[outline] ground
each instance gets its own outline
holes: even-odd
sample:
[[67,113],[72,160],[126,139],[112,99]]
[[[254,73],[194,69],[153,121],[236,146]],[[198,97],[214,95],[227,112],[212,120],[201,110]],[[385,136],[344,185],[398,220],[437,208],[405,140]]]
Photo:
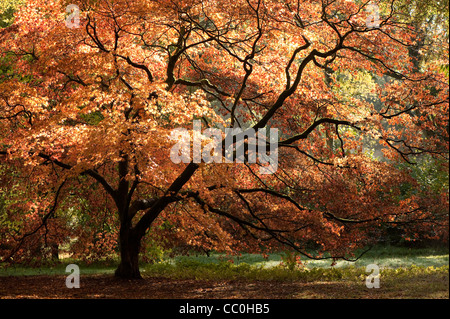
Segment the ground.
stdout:
[[[449,260],[448,245],[437,248],[376,247],[354,263],[340,261],[332,268],[329,261],[305,261],[305,265],[299,268],[291,269],[288,264],[282,264],[284,254],[271,254],[267,260],[260,255],[244,254],[229,260],[229,256],[214,254],[207,256],[179,256],[155,263],[142,263],[140,269],[144,279],[136,281],[122,280],[114,277],[117,261],[90,263],[84,263],[78,260],[62,260],[53,264],[32,267],[28,265],[0,265],[0,299],[18,299],[22,298],[39,299],[51,298],[66,299],[250,299],[400,299],[408,298],[421,299],[449,299]],[[368,289],[364,283],[368,274],[366,266],[376,264],[381,268],[380,288]],[[70,264],[77,264],[80,270],[80,288],[66,288],[66,278],[69,274],[66,267]]]
[[291,299],[312,298],[339,299],[343,298],[380,299],[418,298],[449,299],[449,279],[448,274],[432,274],[416,276],[412,281],[410,277],[393,280],[381,281],[380,289],[368,289],[363,281],[316,281],[312,282],[294,281],[260,280],[211,280],[175,279],[160,277],[146,277],[142,280],[134,281],[118,279],[110,275],[86,275],[81,277],[79,290],[75,288],[69,289],[65,286],[65,276],[52,275],[48,276],[20,276],[16,277],[6,276],[0,277],[0,298],[11,298],[15,299],[24,298],[42,299],[46,298],[71,299],[121,298],[130,299],[229,299]]

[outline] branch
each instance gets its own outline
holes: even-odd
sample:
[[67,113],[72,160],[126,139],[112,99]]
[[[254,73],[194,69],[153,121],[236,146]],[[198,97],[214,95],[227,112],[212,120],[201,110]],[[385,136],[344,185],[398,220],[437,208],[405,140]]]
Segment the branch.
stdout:
[[[14,254],[18,251],[24,242],[26,238],[27,238],[33,235],[38,232],[41,228],[45,226],[46,228],[46,224],[48,220],[55,212],[57,207],[58,201],[59,196],[62,189],[67,180],[64,180],[59,186],[56,192],[53,204],[50,210],[42,219],[42,223],[35,229],[34,230],[23,235],[16,247],[12,250],[10,254],[3,259],[3,263],[7,261],[12,262],[12,258]],[[1,154],[4,152],[0,152]]]
[[397,71],[387,66],[385,62],[378,58],[373,57],[366,53],[360,50],[353,47],[344,46],[341,48],[346,49],[358,53],[363,56],[370,60],[371,60],[380,64],[387,70],[391,73],[390,76],[400,79],[406,79],[413,82],[420,82],[425,80],[429,78],[429,75],[423,78],[416,79],[412,79],[408,77],[408,76]]
[[127,56],[128,57],[123,56],[119,54],[114,54],[114,55],[123,59],[130,65],[134,67],[142,70],[145,71],[145,72],[150,83],[153,83],[154,81],[153,75],[152,74],[148,67],[145,65],[134,62]]
[[[87,175],[93,178],[99,182],[104,188],[113,198],[115,200],[116,196],[116,192],[102,176],[97,172],[94,170],[90,169],[81,173],[81,175]],[[72,169],[72,166],[55,159],[52,159],[51,156],[41,153],[39,153],[36,155],[42,158],[55,164],[60,167],[68,170]],[[0,152],[0,154],[5,153],[3,154],[8,154],[5,152]],[[34,154],[29,154],[32,155]]]
[[216,86],[212,84],[211,83],[208,79],[202,79],[198,81],[190,81],[183,79],[179,79],[175,80],[174,85],[178,85],[179,84],[187,86],[195,87],[199,87],[206,86],[212,89],[218,93],[219,94],[230,98],[231,94],[225,92],[220,89]]
[[[248,232],[256,239],[259,238],[254,234],[249,232],[249,228],[269,234],[270,236],[267,240],[273,239],[286,246],[290,247],[301,254],[311,259],[317,260],[332,259],[341,259],[354,262],[360,258],[365,252],[355,259],[349,259],[345,256],[341,256],[319,257],[309,254],[302,249],[294,242],[283,235],[284,232],[290,232],[285,230],[281,230],[271,229],[267,227],[261,227],[230,214],[222,210],[215,208],[208,204],[202,199],[198,196],[195,196],[194,199],[204,210],[208,209],[208,211],[235,221],[238,225]],[[309,225],[303,227],[296,230],[297,231]],[[240,190],[241,192],[244,190]]]
[[185,169],[171,185],[168,189],[163,196],[156,200],[151,207],[144,215],[139,221],[134,228],[138,236],[142,237],[153,222],[166,207],[171,203],[177,199],[178,194],[182,188],[190,179],[194,174],[199,167],[199,165],[191,162],[191,163],[187,165]]
[[342,120],[331,119],[327,118],[323,118],[314,122],[311,126],[302,133],[300,134],[287,139],[279,143],[280,146],[285,146],[293,143],[297,141],[302,139],[306,139],[313,130],[320,125],[327,123],[331,124],[340,125],[345,125],[350,126],[359,130],[361,130],[360,128],[356,126],[352,123],[348,121]]

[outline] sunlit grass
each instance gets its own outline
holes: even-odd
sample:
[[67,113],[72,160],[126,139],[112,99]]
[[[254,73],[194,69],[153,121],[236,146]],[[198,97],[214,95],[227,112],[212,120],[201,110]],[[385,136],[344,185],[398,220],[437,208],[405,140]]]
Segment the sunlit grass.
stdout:
[[[240,278],[266,280],[274,279],[279,280],[287,279],[296,280],[318,280],[346,278],[361,278],[365,276],[365,267],[370,264],[377,264],[386,275],[390,276],[402,274],[406,268],[410,272],[414,270],[419,273],[429,273],[433,268],[442,273],[448,272],[449,258],[448,247],[436,248],[417,249],[386,246],[388,247],[377,247],[365,254],[357,262],[337,261],[335,265],[331,266],[331,260],[309,260],[302,258],[302,264],[294,267],[283,262],[284,253],[272,254],[266,259],[260,255],[252,254],[244,254],[240,256],[228,256],[221,254],[182,256],[164,258],[158,262],[149,264],[141,263],[141,271],[144,276],[161,276],[177,278],[222,279],[233,279]],[[66,265],[73,263],[79,265],[81,275],[112,274],[117,266],[118,261],[86,263],[70,259],[64,259],[55,264],[51,264],[35,268],[23,265],[16,265],[10,266],[0,265],[0,276],[60,275],[64,275]]]
[[[370,264],[376,264],[382,268],[390,268],[409,267],[413,265],[418,266],[427,267],[431,266],[438,267],[449,265],[449,259],[448,248],[444,247],[438,248],[410,248],[388,246],[384,247],[376,247],[366,253],[359,259],[355,262],[340,260],[335,263],[334,268],[351,267],[365,267]],[[249,264],[253,266],[265,268],[271,268],[276,267],[283,263],[284,252],[277,254],[272,254],[266,259],[260,255],[252,254],[243,254],[240,256],[225,256],[222,254],[212,254],[208,257],[204,255],[192,256],[180,256],[173,258],[166,259],[165,261],[171,263],[183,262],[186,260],[193,260],[202,263],[219,263],[225,261],[231,261],[236,265],[243,263]],[[329,259],[317,260],[313,260],[302,257],[300,258],[305,268],[330,268],[333,261]]]

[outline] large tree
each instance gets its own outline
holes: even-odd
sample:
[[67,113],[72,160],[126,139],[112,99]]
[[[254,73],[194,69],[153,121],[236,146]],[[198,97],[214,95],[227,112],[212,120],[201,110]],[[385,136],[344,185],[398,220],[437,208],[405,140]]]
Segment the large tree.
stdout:
[[[0,150],[2,165],[29,177],[33,185],[23,182],[15,185],[32,199],[26,208],[30,217],[28,230],[1,238],[12,250],[2,253],[6,261],[22,251],[28,237],[67,230],[55,216],[56,209],[75,204],[67,198],[76,193],[91,204],[92,213],[100,214],[100,202],[115,209],[119,231],[120,261],[116,276],[139,279],[138,256],[145,236],[158,236],[174,243],[231,252],[240,250],[253,251],[287,246],[311,258],[349,258],[354,250],[372,242],[383,227],[389,225],[413,232],[424,229],[435,237],[448,224],[448,188],[433,192],[420,186],[406,170],[397,168],[399,160],[412,164],[420,155],[428,154],[443,162],[443,170],[448,170],[448,83],[442,68],[444,58],[441,54],[419,67],[411,51],[421,39],[421,30],[406,18],[405,1],[291,0],[108,0],[48,1],[30,0],[16,13],[14,24],[0,32],[1,54],[14,71],[2,74],[0,80]],[[201,120],[204,128],[279,128],[277,170],[271,174],[264,174],[258,169],[265,163],[172,163],[169,153],[175,142],[169,138],[174,129],[183,127],[192,130],[194,120]],[[355,79],[363,74],[388,80],[373,81],[357,94],[349,92],[342,81]],[[381,144],[384,159],[375,158],[366,150],[369,140]],[[423,50],[438,47],[442,39],[436,36]],[[65,12],[68,4],[77,4],[79,11]],[[4,219],[13,219],[16,211],[10,210]],[[7,185],[17,174],[1,180]],[[79,13],[79,21],[69,20]]]

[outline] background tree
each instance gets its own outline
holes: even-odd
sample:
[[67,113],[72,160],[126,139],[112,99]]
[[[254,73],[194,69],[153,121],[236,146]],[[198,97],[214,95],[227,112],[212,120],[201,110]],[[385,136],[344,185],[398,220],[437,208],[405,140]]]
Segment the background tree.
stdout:
[[[68,234],[81,219],[68,217],[67,209],[87,204],[89,216],[96,216],[95,229],[115,222],[118,227],[118,244],[121,260],[115,275],[121,277],[140,278],[138,260],[144,237],[156,240],[166,238],[166,243],[231,252],[246,250],[250,252],[289,247],[311,258],[351,258],[354,250],[374,242],[383,225],[415,229],[440,231],[448,225],[448,187],[435,190],[430,197],[418,196],[413,189],[419,185],[413,175],[397,168],[399,160],[413,164],[413,159],[425,153],[440,160],[448,171],[448,87],[446,75],[442,71],[445,56],[441,52],[419,69],[409,50],[418,44],[422,30],[405,19],[407,1],[371,1],[380,8],[379,27],[367,26],[369,15],[367,1],[298,1],[250,0],[234,1],[183,0],[167,1],[87,0],[71,1],[80,7],[80,28],[68,28],[65,24],[67,1],[29,1],[16,13],[14,24],[0,32],[2,56],[11,60],[15,73],[3,75],[0,81],[0,152],[3,166],[28,170],[36,187],[46,189],[47,200],[32,196],[33,210],[22,233],[6,237],[13,253],[1,253],[7,261],[26,250],[25,238],[42,235],[52,226],[57,234]],[[175,164],[170,161],[170,132],[177,127],[192,128],[193,119],[201,119],[205,127],[280,128],[278,171],[270,175],[260,174],[259,167],[264,163],[220,164]],[[363,71],[373,76],[389,75],[389,81],[373,83],[372,90],[381,103],[381,109],[369,100],[351,95],[342,85],[343,70],[349,75],[357,75]],[[369,138],[381,144],[385,161],[376,160],[363,150]],[[114,245],[110,235],[100,241],[106,246]],[[53,226],[56,221],[70,226],[66,230]],[[22,192],[29,193],[24,183],[16,183]],[[8,208],[8,220],[18,217]],[[421,49],[433,50],[437,41]],[[75,192],[78,203],[67,199]],[[412,189],[403,191],[405,183]]]

